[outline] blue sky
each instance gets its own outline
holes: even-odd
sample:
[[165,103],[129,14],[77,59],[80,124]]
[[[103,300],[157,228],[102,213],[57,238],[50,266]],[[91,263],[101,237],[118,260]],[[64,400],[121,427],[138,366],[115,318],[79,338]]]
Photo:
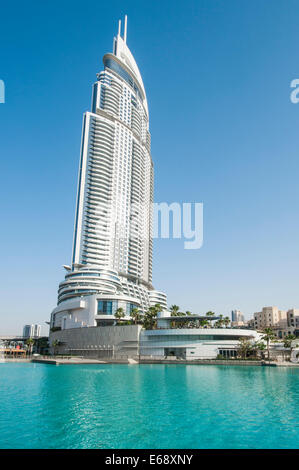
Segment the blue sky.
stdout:
[[155,166],[155,201],[204,202],[204,245],[199,251],[184,250],[182,240],[156,240],[154,246],[154,286],[168,293],[169,302],[198,314],[211,310],[227,315],[233,307],[241,309],[248,317],[264,305],[277,305],[281,308],[299,307],[299,219],[298,215],[299,129],[299,106],[290,102],[290,82],[299,76],[298,44],[299,40],[299,9],[296,0],[258,0],[110,1],[52,1],[13,2],[1,6],[0,51],[0,77],[6,84],[6,103],[0,105],[1,200],[2,228],[0,232],[1,254],[1,333],[21,334],[24,323],[46,321],[56,303],[57,288],[64,275],[63,264],[70,263],[82,118],[83,112],[90,109],[91,86],[102,67],[102,55],[112,50],[112,40],[117,31],[117,20],[126,13],[128,17],[128,42],[142,73],[149,103],[153,158]]

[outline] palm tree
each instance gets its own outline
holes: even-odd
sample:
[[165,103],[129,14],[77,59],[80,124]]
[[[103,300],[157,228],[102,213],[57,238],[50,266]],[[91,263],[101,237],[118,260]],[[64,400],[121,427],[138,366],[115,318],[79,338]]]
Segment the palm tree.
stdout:
[[219,316],[219,319],[215,322],[214,327],[217,328],[223,328],[223,326],[225,323],[225,319],[221,313]]
[[143,321],[143,327],[146,329],[155,329],[156,325],[156,320],[158,313],[162,311],[163,309],[161,305],[159,304],[154,304],[156,305],[150,307],[146,313],[144,314]]
[[176,305],[172,305],[170,308],[171,316],[178,316],[179,314],[180,307]]
[[[171,316],[177,316],[184,315],[183,313],[179,312],[180,307],[176,305],[172,305],[170,308]],[[181,325],[181,323],[179,322],[174,322],[176,321],[172,322],[171,323],[171,328],[180,327]]]
[[38,354],[43,354],[47,351],[49,346],[48,339],[47,337],[41,337],[37,339],[35,343],[36,349]]
[[33,338],[28,338],[26,341],[27,347],[28,345],[29,355],[32,355],[33,346],[35,342]]
[[263,352],[266,348],[265,343],[263,342],[255,342],[252,346],[252,350],[257,353],[258,352],[260,352],[263,359]]
[[53,339],[51,346],[53,347],[54,355],[55,357],[57,353],[57,351],[58,346],[60,346],[60,344],[61,344],[59,340],[55,339],[54,341]]
[[120,307],[116,310],[116,311],[114,315],[115,319],[116,317],[117,323],[118,323],[120,319],[124,317],[125,316],[124,313],[124,309]]
[[157,314],[163,310],[163,306],[162,308],[161,304],[157,303],[154,305],[155,310]]
[[156,319],[157,314],[154,308],[155,307],[150,307],[147,312],[145,312],[143,319],[143,327],[148,330],[154,328],[156,322],[155,318]]
[[270,343],[272,339],[273,341],[276,337],[272,329],[268,327],[264,329],[264,335],[261,339],[265,341],[266,341],[267,347],[268,362],[269,360],[270,362]]
[[[211,317],[215,316],[215,313],[211,311],[208,311],[206,314],[207,317]],[[211,321],[208,321],[208,324],[211,328],[212,323],[211,325]]]
[[292,354],[292,349],[293,351],[294,346],[292,346],[293,341],[297,338],[295,337],[297,336],[290,334],[284,338],[284,347],[288,349],[290,349],[290,353]]
[[206,316],[212,317],[210,316],[215,316],[215,312],[209,311],[207,313],[206,311]]
[[226,328],[230,325],[230,321],[229,317],[226,316],[223,320],[223,322]]
[[149,307],[148,311],[146,312],[145,313],[142,320],[143,320],[143,327],[146,329],[155,329],[157,324],[156,320],[158,313],[162,311],[163,307],[159,304],[158,303],[153,306]]
[[201,319],[199,322],[200,326],[204,328],[208,326],[209,325],[209,321],[205,319]]
[[130,316],[131,316],[133,320],[135,325],[141,320],[141,317],[140,310],[136,308],[133,308],[130,314]]

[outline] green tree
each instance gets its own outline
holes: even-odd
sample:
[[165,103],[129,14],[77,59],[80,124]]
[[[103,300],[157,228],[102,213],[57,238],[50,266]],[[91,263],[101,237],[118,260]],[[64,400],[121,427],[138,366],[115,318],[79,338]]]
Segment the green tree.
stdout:
[[162,308],[160,304],[155,304],[155,306],[150,307],[146,313],[144,314],[143,321],[143,327],[146,329],[155,329],[157,324],[156,320],[157,318],[158,313],[162,311]]
[[257,356],[259,352],[262,357],[263,357],[263,352],[265,351],[266,347],[265,343],[261,341],[256,341],[258,342],[253,343],[252,347],[252,351],[256,353]]
[[161,312],[163,310],[163,306],[162,308],[161,304],[157,303],[154,305],[154,309],[155,308],[157,313]]
[[276,337],[272,329],[270,328],[265,328],[263,332],[264,334],[261,339],[264,341],[266,341],[267,347],[267,351],[268,361],[270,361],[270,342],[276,338]]
[[293,348],[294,350],[294,346],[292,346],[293,342],[296,338],[296,336],[291,334],[288,334],[284,339],[284,346],[286,349],[290,349],[291,355],[292,353]]
[[207,318],[208,317],[212,317],[215,316],[215,312],[209,311],[207,312],[206,313]]
[[33,345],[34,347],[35,341],[33,338],[29,338],[26,340],[26,344],[28,348],[29,354],[30,355],[32,355]]
[[206,313],[206,317],[207,317],[211,318],[211,319],[211,320],[208,320],[208,324],[211,328],[212,324],[211,322],[212,318],[213,317],[215,316],[215,313],[211,311],[209,311]]
[[200,327],[204,327],[202,328],[208,327],[210,323],[209,322],[209,321],[205,319],[201,319],[200,321],[199,319],[199,323]]
[[115,319],[116,319],[116,323],[120,323],[119,322],[122,317],[123,319],[125,315],[124,313],[124,309],[120,307],[116,310],[116,311],[114,315]]
[[134,324],[138,324],[138,321],[139,323],[142,317],[139,309],[137,308],[133,308],[130,314],[130,316],[131,316],[134,323]]
[[43,354],[47,351],[49,346],[48,339],[47,337],[41,337],[37,339],[35,344],[37,349],[37,352],[41,354]]
[[178,316],[179,314],[180,307],[176,305],[172,305],[170,308],[171,316]]
[[252,349],[252,345],[248,339],[244,338],[240,338],[238,348],[238,352],[242,359],[246,359],[249,353]]
[[226,316],[225,318],[224,316],[223,322],[226,328],[230,325],[230,318]]
[[51,345],[53,349],[54,355],[55,357],[57,354],[57,349],[61,344],[59,340],[56,339],[52,341]]

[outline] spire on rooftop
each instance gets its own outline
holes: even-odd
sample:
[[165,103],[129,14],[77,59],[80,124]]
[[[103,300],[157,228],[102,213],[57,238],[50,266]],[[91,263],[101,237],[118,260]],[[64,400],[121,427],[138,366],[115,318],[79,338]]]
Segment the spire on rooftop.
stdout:
[[[127,37],[127,15],[125,15],[124,24],[124,33],[123,40],[126,45]],[[118,25],[118,36],[121,36],[121,20],[119,20]]]

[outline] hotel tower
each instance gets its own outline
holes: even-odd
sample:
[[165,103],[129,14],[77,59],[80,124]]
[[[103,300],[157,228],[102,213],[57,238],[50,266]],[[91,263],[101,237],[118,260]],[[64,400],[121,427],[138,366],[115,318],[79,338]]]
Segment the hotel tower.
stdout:
[[153,165],[150,152],[151,140],[149,129],[149,117],[147,99],[141,75],[135,60],[126,43],[127,37],[127,18],[125,17],[123,37],[121,33],[121,21],[119,21],[118,35],[114,39],[113,52],[103,56],[104,69],[97,76],[97,81],[93,84],[91,110],[84,114],[83,120],[73,245],[72,264],[63,266],[66,270],[65,280],[60,283],[58,293],[58,304],[51,314],[51,327],[70,328],[113,324],[116,309],[122,308],[126,318],[132,309],[137,308],[143,312],[152,305],[159,303],[166,309],[166,295],[154,289],[152,285],[152,213],[153,191]]

